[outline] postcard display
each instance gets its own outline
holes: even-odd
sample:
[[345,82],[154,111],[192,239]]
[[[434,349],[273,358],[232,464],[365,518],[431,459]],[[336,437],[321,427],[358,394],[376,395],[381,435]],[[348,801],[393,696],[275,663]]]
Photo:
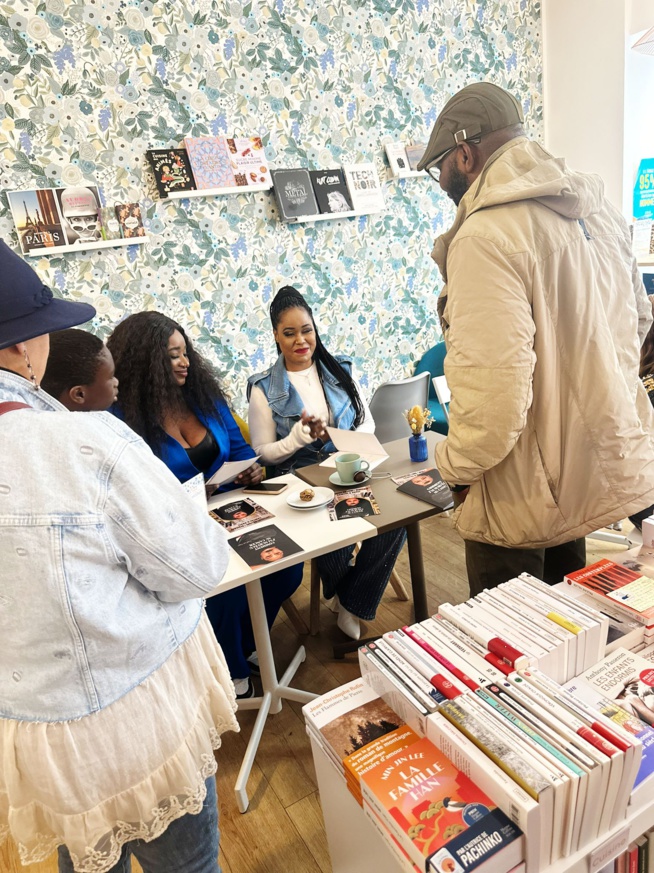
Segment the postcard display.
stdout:
[[[460,605],[442,603],[433,618],[382,635],[358,650],[362,677],[327,693],[302,708],[311,743],[334,873],[466,873],[643,873],[654,870],[654,645],[646,646],[646,616],[632,640],[634,652],[618,647],[606,655],[611,617],[598,609],[622,580],[611,582],[618,569],[604,560],[553,588],[525,573]],[[630,608],[646,612],[640,599]]]
[[144,243],[147,239],[139,203],[117,204],[113,206],[103,206],[99,189],[95,186],[76,186],[70,187],[37,189],[8,192],[8,199],[16,227],[23,256],[41,256],[92,249]]

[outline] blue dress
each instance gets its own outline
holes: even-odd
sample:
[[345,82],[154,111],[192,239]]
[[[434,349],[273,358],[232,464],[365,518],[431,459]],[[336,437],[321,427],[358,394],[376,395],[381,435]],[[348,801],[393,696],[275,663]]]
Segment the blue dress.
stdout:
[[[206,611],[217,638],[223,650],[232,678],[241,679],[250,675],[250,665],[245,657],[256,649],[247,601],[245,586],[240,586],[206,600]],[[212,435],[217,447],[217,453],[212,463],[204,472],[205,478],[209,479],[224,462],[242,460],[255,457],[254,451],[244,439],[227,404],[221,400],[216,402],[214,414],[208,417],[196,412],[197,417]],[[299,564],[271,574],[261,580],[268,625],[272,626],[282,604],[299,586],[302,579],[303,565]],[[164,442],[152,450],[182,483],[201,473],[190,460],[185,448],[175,439],[166,434]],[[122,419],[119,402],[109,410]],[[230,484],[220,487],[220,491],[231,490],[238,486]]]

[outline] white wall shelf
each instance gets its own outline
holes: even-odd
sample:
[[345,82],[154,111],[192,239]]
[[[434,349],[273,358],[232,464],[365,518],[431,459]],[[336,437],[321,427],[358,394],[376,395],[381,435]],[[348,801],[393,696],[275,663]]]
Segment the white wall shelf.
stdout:
[[385,209],[380,209],[371,212],[367,211],[360,211],[356,210],[350,211],[330,213],[322,213],[311,215],[302,216],[281,222],[284,224],[291,225],[295,224],[322,221],[337,220],[368,215],[375,215],[385,211]]
[[161,198],[162,200],[183,199],[194,197],[205,197],[227,195],[233,195],[243,193],[252,193],[271,190],[272,184],[257,184],[259,185],[233,186],[220,188],[204,189],[198,189],[175,192],[169,192],[167,197]]
[[100,240],[90,245],[77,244],[62,246],[55,246],[33,249],[24,253],[24,257],[37,257],[50,256],[73,252],[79,252],[100,249],[120,247],[132,245],[141,245],[148,242],[148,236],[141,236],[139,237],[126,238],[111,240]]
[[393,173],[392,178],[400,179],[413,178],[429,178],[429,174],[425,171],[411,170],[404,170],[395,175]]

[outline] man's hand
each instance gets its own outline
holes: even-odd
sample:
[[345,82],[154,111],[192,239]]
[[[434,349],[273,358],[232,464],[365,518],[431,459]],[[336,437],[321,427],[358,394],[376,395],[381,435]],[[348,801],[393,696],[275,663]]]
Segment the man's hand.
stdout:
[[259,484],[263,478],[263,468],[256,462],[236,477],[234,481],[236,485],[241,486]]

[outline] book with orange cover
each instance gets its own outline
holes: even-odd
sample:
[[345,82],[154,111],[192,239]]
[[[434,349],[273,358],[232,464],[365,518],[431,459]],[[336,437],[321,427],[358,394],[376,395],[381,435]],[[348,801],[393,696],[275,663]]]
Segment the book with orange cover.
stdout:
[[473,870],[505,873],[525,858],[522,833],[488,796],[483,792],[427,739],[422,739],[360,776],[365,809],[370,808],[390,831],[417,866],[428,873],[460,873]]
[[405,724],[363,746],[343,759],[343,766],[348,787],[359,803],[363,806],[360,784],[361,776],[375,767],[380,763],[396,756],[410,745],[421,740],[420,736]]
[[640,623],[649,626],[654,625],[654,579],[627,566],[621,565],[607,559],[601,560],[583,569],[569,573],[565,577],[566,582],[588,592],[598,602],[606,601]]

